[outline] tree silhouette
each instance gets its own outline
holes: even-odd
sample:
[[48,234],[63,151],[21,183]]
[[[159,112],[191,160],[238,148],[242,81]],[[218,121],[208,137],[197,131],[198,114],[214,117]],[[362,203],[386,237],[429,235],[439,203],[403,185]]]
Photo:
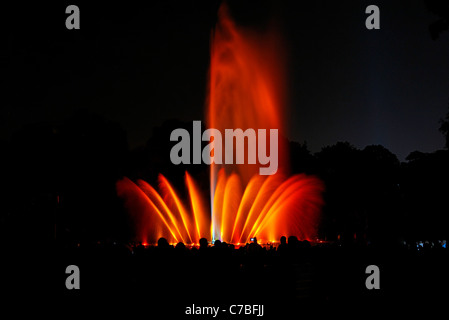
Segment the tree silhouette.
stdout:
[[419,240],[425,238],[435,238],[447,236],[447,226],[449,222],[449,204],[447,200],[447,195],[449,192],[449,168],[446,163],[449,163],[449,150],[440,150],[432,153],[412,152],[407,158],[407,162],[402,165],[401,180],[401,193],[402,209],[405,215],[404,220],[406,232],[406,236]]
[[430,11],[439,17],[439,19],[435,21],[429,26],[429,30],[431,34],[432,40],[436,40],[442,32],[448,29],[449,25],[449,2],[444,0],[425,0],[425,3],[429,11]]
[[381,245],[391,242],[398,234],[400,196],[399,191],[399,181],[400,163],[396,156],[383,146],[377,145],[366,146],[362,151],[347,142],[339,142],[334,145],[325,147],[316,154],[320,169],[320,176],[326,183],[325,206],[323,216],[323,232],[331,238],[340,235],[340,240],[347,242],[367,243],[369,241]]
[[295,141],[289,141],[289,148],[291,168],[293,173],[298,173],[317,174],[317,166],[316,159],[311,153],[307,145],[307,141],[302,144]]
[[445,143],[446,148],[449,148],[449,111],[446,115],[445,119],[441,119],[440,121],[440,125],[441,124],[439,129],[442,134],[445,135],[446,142]]
[[320,168],[320,176],[324,181],[326,185],[325,200],[326,205],[323,212],[322,228],[325,233],[326,238],[335,240],[340,237],[343,241],[351,241],[356,230],[360,214],[360,201],[362,198],[362,194],[360,186],[362,182],[360,171],[360,161],[361,151],[347,142],[337,142],[335,145],[323,147],[321,151],[315,154]]

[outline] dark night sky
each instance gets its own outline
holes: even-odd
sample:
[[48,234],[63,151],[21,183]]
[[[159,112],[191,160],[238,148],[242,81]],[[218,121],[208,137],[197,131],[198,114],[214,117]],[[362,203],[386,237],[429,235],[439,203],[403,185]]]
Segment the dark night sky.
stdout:
[[[7,84],[3,95],[0,122],[0,139],[8,139],[25,125],[37,122],[61,122],[78,109],[85,108],[119,124],[126,130],[131,148],[143,144],[151,136],[152,128],[172,118],[189,121],[203,118],[209,55],[210,29],[214,22],[216,9],[212,0],[172,2],[154,1],[144,7],[127,3],[98,5],[75,3],[27,7],[23,5],[3,10],[1,18],[5,25],[0,55]],[[427,27],[438,18],[428,11],[423,1],[355,1],[351,2],[315,1],[310,6],[298,1],[288,1],[281,5],[268,6],[268,1],[253,1],[248,5],[235,5],[234,10],[245,24],[255,24],[270,12],[281,21],[288,53],[290,140],[306,141],[313,152],[339,141],[348,141],[360,148],[373,144],[381,144],[397,155],[401,161],[413,150],[428,152],[443,148],[444,142],[438,122],[447,112],[449,97],[449,32],[442,33],[439,39],[432,40]],[[81,12],[81,30],[65,30],[65,7],[69,4],[78,4]],[[381,29],[369,31],[365,27],[365,9],[371,3],[380,7]]]

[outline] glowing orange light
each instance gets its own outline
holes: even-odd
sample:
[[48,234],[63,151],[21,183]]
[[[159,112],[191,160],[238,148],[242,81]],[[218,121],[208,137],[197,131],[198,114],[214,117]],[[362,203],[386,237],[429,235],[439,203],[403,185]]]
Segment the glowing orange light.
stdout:
[[[283,235],[295,235],[303,239],[309,239],[313,237],[316,230],[317,215],[322,205],[322,199],[321,194],[324,188],[322,182],[314,177],[303,175],[295,175],[288,178],[284,176],[278,176],[279,180],[272,178],[265,179],[263,188],[253,189],[250,183],[244,192],[236,191],[235,185],[227,180],[225,174],[219,174],[216,196],[214,200],[214,210],[221,210],[221,240],[231,243],[248,243],[251,237],[257,237],[262,243],[264,239],[279,238]],[[196,217],[183,206],[180,197],[174,193],[173,197],[179,202],[170,201],[174,207],[182,205],[183,210],[171,210],[168,204],[155,204],[145,193],[149,191],[142,181],[137,185],[125,177],[116,184],[120,195],[126,199],[126,205],[137,223],[138,237],[146,242],[156,243],[159,235],[166,237],[172,243],[179,242],[176,234],[188,235],[189,228],[194,237],[195,241],[188,241],[192,246],[199,242],[200,237],[206,237],[210,229],[205,221],[210,221],[210,212],[203,210],[197,211]],[[199,198],[193,202],[204,202],[201,193],[190,190],[194,182],[190,176],[190,181],[187,185],[190,194]],[[238,240],[237,233],[231,233],[233,227],[242,231],[239,237],[245,241]],[[245,199],[254,199],[251,203],[247,203]],[[172,218],[166,219],[166,214]],[[168,182],[164,177],[162,181]],[[159,207],[166,208],[161,211]]]

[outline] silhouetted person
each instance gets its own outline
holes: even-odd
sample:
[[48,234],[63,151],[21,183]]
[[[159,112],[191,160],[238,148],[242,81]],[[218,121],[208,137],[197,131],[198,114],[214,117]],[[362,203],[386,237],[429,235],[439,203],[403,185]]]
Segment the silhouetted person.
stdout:
[[287,253],[287,240],[285,236],[282,236],[280,239],[280,243],[277,249],[278,255],[283,256]]
[[250,244],[249,243],[248,250],[248,254],[252,254],[254,255],[259,253],[262,248],[257,242],[257,238],[255,236]]
[[163,237],[162,236],[159,240],[158,238],[158,247],[163,248],[168,248],[169,246],[169,244],[167,240]]
[[306,249],[311,248],[311,245],[309,241],[307,240],[303,240],[302,243],[302,247]]
[[200,250],[203,249],[203,250],[208,248],[208,242],[206,238],[201,238],[199,241],[200,246]]
[[179,252],[183,252],[185,249],[186,248],[184,243],[182,242],[178,242],[175,247],[175,249]]
[[300,250],[300,244],[296,236],[289,236],[288,239],[288,248],[289,258],[292,259],[292,258],[294,259],[298,258],[299,248]]
[[289,249],[294,250],[296,250],[298,248],[299,244],[299,242],[296,236],[289,236],[288,241],[288,245]]
[[247,270],[247,278],[250,284],[248,285],[253,286],[257,285],[260,274],[263,269],[263,250],[261,246],[257,243],[257,239],[254,237],[251,243],[247,244],[246,249],[245,269]]
[[144,251],[145,247],[143,246],[142,242],[139,242],[137,246],[135,247],[134,252],[138,255],[142,255]]
[[200,264],[202,264],[204,265],[209,263],[210,249],[208,246],[208,242],[206,238],[201,238],[199,241],[200,246],[198,251],[200,260]]

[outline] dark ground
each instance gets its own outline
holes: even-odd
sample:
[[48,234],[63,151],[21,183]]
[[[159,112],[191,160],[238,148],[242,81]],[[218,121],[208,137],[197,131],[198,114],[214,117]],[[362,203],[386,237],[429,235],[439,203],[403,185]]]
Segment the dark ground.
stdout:
[[[94,301],[116,301],[121,305],[126,304],[135,311],[139,310],[148,312],[148,319],[154,314],[164,315],[159,319],[211,319],[210,315],[185,316],[186,308],[193,306],[218,306],[225,309],[234,304],[263,304],[265,313],[262,319],[299,319],[310,311],[318,318],[344,313],[355,316],[364,310],[370,313],[386,311],[393,307],[407,313],[422,305],[432,310],[447,301],[448,269],[448,251],[442,248],[424,248],[419,251],[403,248],[393,249],[342,247],[336,244],[309,247],[300,242],[299,247],[283,250],[268,250],[253,246],[235,249],[225,246],[196,249],[149,247],[134,248],[134,254],[128,247],[117,245],[99,245],[61,250],[57,252],[58,261],[56,283],[57,301],[83,304]],[[65,267],[71,264],[79,265],[81,290],[66,290],[65,285]],[[365,268],[372,263],[380,267],[380,290],[367,290]],[[249,315],[240,316],[220,313],[219,319],[256,318]]]

